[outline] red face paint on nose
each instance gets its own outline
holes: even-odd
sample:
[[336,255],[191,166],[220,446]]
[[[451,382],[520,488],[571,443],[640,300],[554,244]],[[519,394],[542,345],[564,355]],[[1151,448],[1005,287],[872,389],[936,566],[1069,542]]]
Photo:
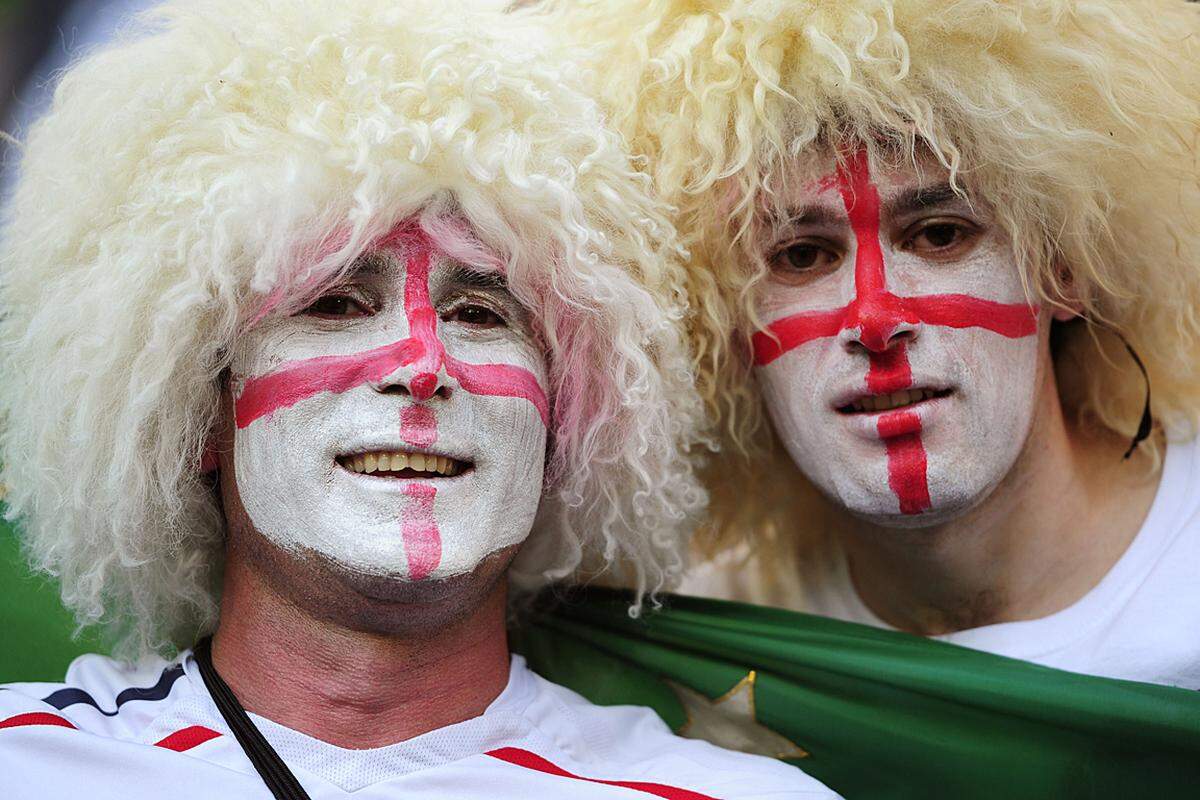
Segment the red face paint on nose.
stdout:
[[[843,331],[856,331],[855,339],[867,352],[869,366],[865,381],[868,392],[879,395],[910,389],[913,380],[908,355],[908,339],[896,335],[901,329],[922,324],[955,328],[982,328],[1012,339],[1036,335],[1038,306],[1029,304],[1004,304],[967,295],[954,294],[900,297],[887,290],[886,269],[880,234],[881,206],[877,186],[871,181],[867,152],[861,148],[839,167],[835,175],[820,180],[819,185],[839,189],[856,242],[855,273],[855,296],[849,304],[839,309],[801,312],[778,320],[753,336],[754,364],[763,366],[805,343],[839,335]],[[927,477],[927,455],[920,437],[920,417],[914,412],[881,415],[876,427],[888,454],[889,486],[896,496],[903,514],[916,514],[931,508]]]

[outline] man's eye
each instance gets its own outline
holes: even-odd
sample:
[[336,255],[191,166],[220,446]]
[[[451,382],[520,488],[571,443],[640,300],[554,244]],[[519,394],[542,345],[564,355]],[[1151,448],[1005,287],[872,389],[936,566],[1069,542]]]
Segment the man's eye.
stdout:
[[978,237],[978,229],[961,222],[947,220],[930,222],[918,228],[904,244],[905,248],[925,257],[955,257],[966,252]]
[[803,273],[816,273],[837,265],[840,260],[840,255],[829,248],[815,243],[800,241],[792,244],[778,251],[771,259],[771,266],[777,272],[794,275]]
[[475,327],[488,328],[502,326],[506,323],[497,313],[482,305],[469,304],[457,308],[447,314],[442,320],[458,322]]
[[370,312],[363,304],[351,297],[343,294],[331,294],[319,298],[302,312],[306,315],[324,318],[340,318],[368,316]]

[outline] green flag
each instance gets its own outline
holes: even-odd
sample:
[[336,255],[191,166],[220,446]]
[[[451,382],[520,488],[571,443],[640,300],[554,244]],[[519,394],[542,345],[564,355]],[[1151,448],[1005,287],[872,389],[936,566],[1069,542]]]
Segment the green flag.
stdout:
[[628,594],[593,589],[578,592],[532,615],[514,634],[514,643],[536,671],[600,704],[634,703],[652,706],[672,729],[728,747],[784,758],[849,798],[1003,798],[1164,798],[1200,796],[1200,693],[1169,687],[1079,675],[909,635],[777,609],[679,596],[667,597],[664,608],[630,619]]

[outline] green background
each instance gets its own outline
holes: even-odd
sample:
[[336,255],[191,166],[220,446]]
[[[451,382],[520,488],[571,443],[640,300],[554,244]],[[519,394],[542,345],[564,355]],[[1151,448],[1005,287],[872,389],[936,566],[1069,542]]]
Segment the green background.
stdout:
[[0,522],[0,624],[0,683],[20,681],[60,681],[70,660],[79,654],[96,651],[101,648],[95,635],[86,633],[79,640],[72,637],[75,627],[72,617],[61,605],[57,583],[51,579],[32,575],[21,552],[14,529],[9,523]]

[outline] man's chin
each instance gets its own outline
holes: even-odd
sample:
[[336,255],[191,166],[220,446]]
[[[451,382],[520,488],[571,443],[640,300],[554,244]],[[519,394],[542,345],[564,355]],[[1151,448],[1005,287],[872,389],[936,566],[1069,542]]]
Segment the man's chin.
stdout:
[[375,575],[366,573],[326,559],[321,559],[318,569],[331,583],[340,586],[339,590],[321,593],[331,602],[326,614],[317,613],[349,628],[376,634],[418,636],[436,631],[467,616],[482,604],[504,578],[519,546],[514,545],[491,553],[469,571],[457,575],[413,581],[404,576]]
[[[351,569],[334,562],[327,567],[348,590],[370,601],[408,605],[437,604],[455,596],[471,583],[483,562],[474,568],[460,574],[411,580],[406,575],[374,575]],[[497,554],[492,554],[483,561],[493,558]]]
[[981,487],[974,491],[962,486],[940,491],[931,486],[929,506],[914,513],[906,513],[899,510],[896,496],[890,492],[871,493],[848,503],[838,503],[852,516],[877,527],[911,530],[939,527],[948,524],[965,515],[981,503],[990,493],[992,487]]

